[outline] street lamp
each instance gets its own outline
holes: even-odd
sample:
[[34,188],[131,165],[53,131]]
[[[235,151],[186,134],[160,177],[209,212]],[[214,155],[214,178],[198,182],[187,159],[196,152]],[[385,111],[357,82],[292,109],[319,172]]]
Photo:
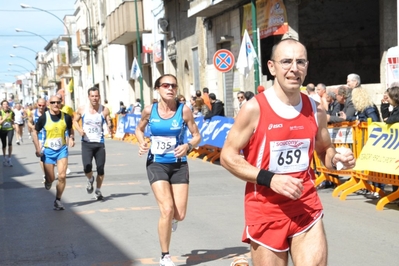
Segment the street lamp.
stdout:
[[[42,39],[48,44],[50,42],[42,36],[36,33],[28,31],[23,30],[19,28],[15,28],[16,32],[26,32],[34,35],[41,38]],[[52,51],[53,55],[53,66],[52,64],[54,78],[54,82],[56,85],[56,74],[55,63],[54,56],[55,58],[54,51]]]
[[71,35],[68,27],[63,20],[62,21],[59,17],[52,13],[46,10],[39,8],[27,5],[28,4],[21,4],[19,5],[23,8],[29,8],[37,10],[42,11],[51,15],[60,21],[65,27],[68,33],[68,38],[69,36],[68,43],[68,55],[70,59],[71,57],[71,47]]
[[32,62],[27,59],[23,57],[18,56],[11,54],[10,53],[10,57],[14,57],[22,59],[28,62],[32,65],[35,70],[36,68],[36,67]]
[[[25,76],[27,73],[24,73],[24,72],[13,69],[8,69],[9,72],[14,72],[19,73]],[[30,72],[29,70],[28,72]]]
[[[68,36],[68,42],[67,40],[68,48],[68,63],[70,64],[70,68],[72,79],[73,81],[73,69],[71,65],[72,56],[72,52],[71,35],[68,27],[63,20],[62,21],[59,17],[52,13],[44,9],[39,8],[35,7],[25,4],[21,3],[23,4],[20,4],[21,8],[29,8],[41,11],[46,13],[49,14],[57,19],[64,25],[66,30],[67,30]],[[66,89],[65,94],[66,94],[65,96],[70,98],[70,96],[69,91],[68,93]]]
[[13,45],[13,48],[18,48],[18,47],[27,49],[35,53],[35,54],[39,53],[30,48],[25,46],[17,45]]
[[14,30],[17,32],[26,32],[37,36],[41,38],[47,43],[50,42],[42,36],[33,32],[28,31],[17,28]]
[[17,66],[22,68],[29,72],[31,71],[29,70],[23,66],[21,65],[10,63],[8,64],[11,66]]
[[91,19],[90,10],[87,5],[87,3],[83,0],[80,1],[83,2],[87,10],[89,25],[89,37],[90,49],[91,61],[92,77],[93,87],[95,83],[94,74],[94,60],[93,53],[92,36],[92,32]]

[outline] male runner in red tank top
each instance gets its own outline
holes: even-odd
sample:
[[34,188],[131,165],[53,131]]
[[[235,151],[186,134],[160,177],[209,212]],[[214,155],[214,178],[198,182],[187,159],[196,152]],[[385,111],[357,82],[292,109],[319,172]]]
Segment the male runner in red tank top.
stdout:
[[[348,169],[355,166],[354,154],[349,150],[342,154],[338,154],[331,142],[327,127],[326,112],[319,104],[299,91],[306,77],[308,64],[306,48],[299,42],[293,39],[285,39],[273,47],[271,58],[268,62],[270,73],[275,77],[274,85],[246,103],[240,111],[222,149],[221,160],[222,165],[233,174],[246,182],[245,205],[245,228],[242,241],[250,244],[252,260],[254,266],[272,265],[276,266],[288,264],[288,250],[290,252],[294,265],[327,265],[327,244],[322,220],[323,210],[320,200],[314,187],[314,173],[310,166],[314,149],[326,167],[333,169],[339,163]],[[239,154],[243,149],[244,157]]]

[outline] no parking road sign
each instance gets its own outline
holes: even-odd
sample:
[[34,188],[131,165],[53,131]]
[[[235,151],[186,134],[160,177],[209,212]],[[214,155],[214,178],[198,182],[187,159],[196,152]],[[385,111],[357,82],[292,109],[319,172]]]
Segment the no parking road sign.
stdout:
[[221,72],[227,72],[231,70],[233,68],[234,64],[235,63],[233,54],[228,50],[224,49],[221,49],[215,52],[213,59],[213,63],[216,69],[220,71]]

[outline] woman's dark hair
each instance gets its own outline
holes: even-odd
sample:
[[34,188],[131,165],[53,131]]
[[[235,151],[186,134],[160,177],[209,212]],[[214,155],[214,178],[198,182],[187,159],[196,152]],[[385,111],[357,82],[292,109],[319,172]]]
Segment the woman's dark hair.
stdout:
[[393,100],[397,107],[398,105],[399,107],[399,86],[391,86],[393,87],[388,88],[387,92],[389,97]]
[[254,97],[254,93],[250,91],[246,91],[244,94],[245,99],[248,101],[252,98]]
[[347,87],[345,86],[341,86],[337,88],[339,89],[338,90],[337,95],[340,95],[343,96],[346,100],[347,96]]
[[162,82],[160,82],[163,77],[173,77],[175,80],[177,85],[177,79],[174,75],[170,74],[165,74],[163,75],[162,75],[156,80],[154,84],[154,88],[152,89],[156,90],[159,86],[160,88],[161,83]]

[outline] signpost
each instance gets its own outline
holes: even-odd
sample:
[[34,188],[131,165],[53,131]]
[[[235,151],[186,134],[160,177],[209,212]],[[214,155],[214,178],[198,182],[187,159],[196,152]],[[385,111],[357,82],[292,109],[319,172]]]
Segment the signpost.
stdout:
[[[233,68],[235,64],[235,60],[233,55],[229,50],[223,49],[221,49],[215,52],[213,59],[213,63],[215,67],[218,71],[222,72],[223,78],[223,90],[225,99],[225,103],[227,98],[226,89],[225,73],[228,72],[233,69]],[[228,113],[226,109],[226,104],[225,106],[225,112],[228,116]]]
[[221,49],[215,52],[213,59],[213,63],[216,69],[219,71],[224,73],[230,71],[234,66],[235,61],[234,58],[233,54],[228,50],[224,49]]

